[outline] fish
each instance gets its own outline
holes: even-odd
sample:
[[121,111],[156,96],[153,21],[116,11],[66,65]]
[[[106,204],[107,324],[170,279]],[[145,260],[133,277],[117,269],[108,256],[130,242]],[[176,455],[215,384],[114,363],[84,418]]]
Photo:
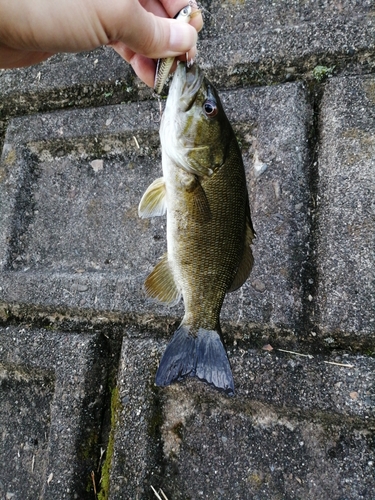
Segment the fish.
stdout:
[[[158,59],[156,67],[154,85],[154,89],[155,93],[160,95],[167,80],[169,76],[169,73],[175,60],[175,57],[165,57],[167,58]],[[192,4],[188,4],[175,15],[174,18],[175,19],[182,22],[189,23],[191,19],[195,16],[200,13],[200,10],[193,11]]]
[[239,288],[247,280],[253,265],[253,257],[251,247],[255,234],[251,218],[245,171],[239,146],[235,134],[222,106],[218,93],[197,64],[189,65],[179,62],[171,84],[160,127],[163,177],[156,179],[147,189],[142,197],[138,207],[139,216],[143,218],[166,215],[167,221],[167,251],[146,279],[144,287],[148,296],[162,303],[173,305],[183,298],[185,313],[180,325],[175,332],[162,357],[155,378],[156,385],[164,387],[188,377],[196,377],[228,395],[234,395],[234,381],[220,326],[220,312],[226,294]]

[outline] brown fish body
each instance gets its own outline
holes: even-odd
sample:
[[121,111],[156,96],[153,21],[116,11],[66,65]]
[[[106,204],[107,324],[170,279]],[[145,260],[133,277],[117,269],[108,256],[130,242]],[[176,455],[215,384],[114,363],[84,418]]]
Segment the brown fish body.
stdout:
[[[243,254],[245,231],[245,218],[247,198],[246,181],[244,175],[232,168],[232,158],[237,157],[237,151],[233,151],[222,167],[213,173],[211,177],[198,180],[193,174],[187,173],[177,166],[170,169],[174,180],[169,184],[166,175],[167,190],[174,202],[167,203],[168,252],[176,281],[180,286],[185,308],[184,323],[196,329],[201,327],[211,330],[219,329],[219,315],[225,295],[231,287]],[[203,207],[196,203],[196,189],[204,192],[205,198]],[[237,150],[237,145],[234,141],[232,148]]]
[[163,302],[172,303],[183,297],[185,309],[185,315],[162,359],[156,378],[157,385],[167,385],[186,376],[196,376],[228,393],[233,394],[233,380],[228,360],[221,338],[219,317],[225,294],[241,286],[250,272],[253,260],[250,245],[254,234],[251,222],[244,169],[240,151],[233,131],[225,114],[215,89],[205,78],[198,67],[188,68],[180,63],[174,76],[160,130],[163,160],[163,178],[156,181],[149,187],[141,201],[139,211],[143,217],[167,213],[167,241],[168,251],[146,280],[145,286],[149,295]]

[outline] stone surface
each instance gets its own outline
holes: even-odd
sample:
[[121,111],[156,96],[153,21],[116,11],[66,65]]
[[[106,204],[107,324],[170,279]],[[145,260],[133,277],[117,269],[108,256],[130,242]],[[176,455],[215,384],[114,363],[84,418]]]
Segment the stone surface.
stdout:
[[238,1],[224,1],[214,0],[209,2],[206,26],[200,46],[200,53],[204,67],[214,81],[226,86],[255,83],[263,85],[278,81],[287,81],[303,75],[311,76],[314,68],[319,65],[334,67],[338,72],[355,66],[360,71],[373,67],[374,37],[374,21],[375,5],[373,0],[361,2],[355,0],[333,1],[254,2],[250,0]]
[[105,343],[100,335],[68,334],[51,332],[25,327],[0,328],[0,454],[0,463],[9,465],[0,469],[0,498],[43,498],[47,499],[66,498],[87,498],[86,488],[91,482],[90,473],[96,466],[99,456],[100,435],[106,382]]
[[332,79],[326,87],[322,103],[322,115],[321,150],[319,160],[318,209],[318,272],[320,277],[316,301],[321,328],[326,332],[338,331],[357,336],[373,335],[375,331],[375,150],[375,78],[354,78]]
[[172,499],[201,498],[248,498],[365,499],[370,499],[375,486],[374,471],[375,408],[374,359],[338,354],[326,358],[297,356],[276,350],[270,352],[233,346],[228,352],[234,371],[236,395],[230,399],[193,379],[161,390],[153,385],[157,363],[166,343],[145,340],[124,340],[118,380],[121,405],[118,410],[109,499],[152,498],[151,487],[160,488]]
[[0,454],[2,465],[8,464],[8,467],[2,466],[0,476],[0,498],[4,498],[8,495],[20,496],[23,491],[31,496],[38,497],[43,488],[46,477],[48,438],[50,427],[50,410],[54,389],[54,380],[51,374],[40,372],[29,373],[7,369],[1,366],[0,399],[0,425],[2,436],[0,444]]
[[[117,107],[67,112],[33,117],[36,122],[30,123],[29,119],[17,119],[9,130],[5,147],[4,176],[1,186],[4,205],[0,224],[2,228],[1,262],[4,272],[2,294],[22,302],[65,304],[108,309],[118,309],[134,291],[135,265],[148,254],[154,255],[145,238],[144,224],[137,216],[137,204],[142,194],[142,176],[146,184],[158,156],[158,138],[154,118],[159,116],[155,103],[142,106],[140,114],[136,104],[129,108]],[[94,168],[96,160],[103,160],[103,169]],[[139,246],[145,250],[133,263],[132,258],[139,253]],[[131,243],[131,247],[125,245],[126,240]]]
[[120,102],[129,100],[134,93],[134,89],[132,85],[133,75],[129,66],[113,49],[103,47],[94,51],[77,54],[59,54],[44,62],[31,67],[4,71],[0,69],[0,93],[1,99],[0,110],[1,116],[18,114],[22,114],[26,111],[44,111],[64,107],[78,106],[83,107],[92,104],[98,106],[116,101]]

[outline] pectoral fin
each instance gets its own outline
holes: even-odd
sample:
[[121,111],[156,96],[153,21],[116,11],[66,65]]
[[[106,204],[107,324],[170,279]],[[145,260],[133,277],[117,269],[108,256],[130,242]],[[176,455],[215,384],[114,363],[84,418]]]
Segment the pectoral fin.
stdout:
[[152,182],[143,195],[139,204],[138,211],[139,217],[143,218],[147,218],[155,216],[163,216],[166,212],[166,192],[164,179],[165,178],[161,177]]
[[177,288],[168,260],[168,255],[164,254],[160,261],[147,278],[145,282],[145,288],[146,292],[150,297],[159,301],[160,302],[170,304],[175,304],[180,300],[181,294],[180,290]]
[[250,210],[247,205],[246,224],[246,229],[244,249],[242,259],[238,268],[236,275],[228,292],[232,292],[236,290],[242,286],[248,277],[251,271],[253,264],[253,255],[250,246],[255,236],[255,231],[254,231],[250,215]]
[[192,193],[193,198],[194,216],[202,223],[210,221],[212,219],[212,215],[208,199],[205,192],[203,188],[198,181]]

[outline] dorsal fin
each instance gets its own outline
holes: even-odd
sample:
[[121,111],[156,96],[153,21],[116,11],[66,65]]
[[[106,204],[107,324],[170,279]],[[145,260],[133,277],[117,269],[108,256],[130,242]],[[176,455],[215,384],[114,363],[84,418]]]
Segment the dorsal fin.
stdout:
[[157,265],[146,279],[145,286],[146,293],[152,298],[157,300],[160,302],[170,304],[175,304],[181,299],[181,291],[177,288],[168,260],[168,254],[165,253]]
[[166,212],[166,203],[165,199],[166,192],[164,178],[162,177],[153,181],[151,185],[147,189],[143,195],[139,204],[138,213],[141,218],[147,218],[155,216],[163,216]]

